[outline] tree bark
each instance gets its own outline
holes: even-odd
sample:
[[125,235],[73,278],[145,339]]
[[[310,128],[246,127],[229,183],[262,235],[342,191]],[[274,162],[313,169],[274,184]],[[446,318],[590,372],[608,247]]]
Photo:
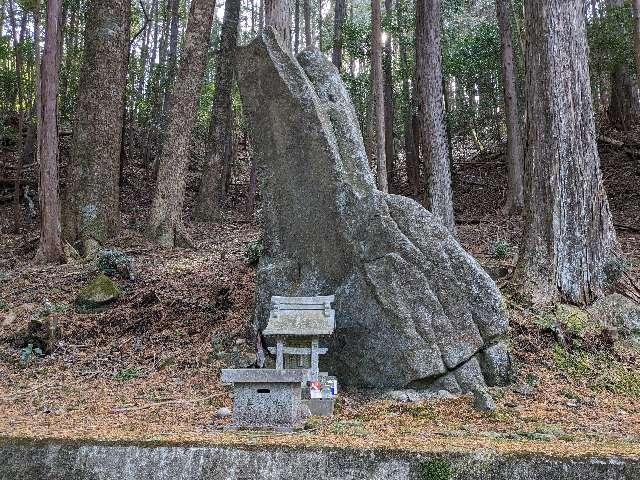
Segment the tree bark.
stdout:
[[421,133],[420,137],[424,156],[426,189],[425,206],[440,219],[443,225],[451,232],[455,234],[455,225],[452,196],[450,165],[444,122],[444,110],[441,59],[441,0],[417,0],[416,9],[416,77]]
[[158,179],[151,210],[148,231],[148,237],[164,247],[189,246],[190,241],[184,229],[182,214],[184,201],[186,174],[189,157],[189,149],[198,101],[203,81],[215,5],[213,0],[192,0],[180,64],[173,90],[173,104],[168,120],[168,127],[162,153],[159,160]]
[[219,200],[223,187],[223,172],[225,164],[231,164],[233,145],[233,125],[232,94],[234,82],[233,64],[238,35],[238,24],[240,8],[240,0],[226,0],[220,43],[220,52],[217,58],[215,80],[216,89],[211,114],[212,118],[209,135],[208,162],[203,175],[200,187],[195,215],[201,220],[212,221],[218,219]]
[[342,54],[343,38],[342,29],[346,13],[346,0],[335,0],[334,17],[334,30],[333,41],[332,62],[340,72],[342,69]]
[[40,156],[39,197],[41,214],[40,241],[36,261],[47,263],[57,263],[64,259],[61,234],[60,202],[58,192],[58,145],[57,122],[57,100],[60,60],[60,51],[58,41],[60,26],[62,0],[47,0],[47,10],[44,54],[41,73],[41,101],[42,109],[38,112],[40,128],[38,137]]
[[[408,61],[407,42],[404,36],[400,36],[398,40],[399,44],[399,57],[402,73],[402,93],[406,109],[403,121],[404,133],[405,163],[406,173],[410,194],[417,197],[418,191],[419,177],[417,153],[415,147],[415,140],[413,134],[413,128],[414,104],[409,83],[410,70]],[[396,1],[397,22],[400,30],[405,28],[406,13],[400,1]]]
[[[384,45],[383,60],[384,88],[384,111],[385,133],[385,153],[387,172],[387,181],[389,189],[393,189],[395,184],[395,165],[396,163],[394,141],[394,133],[393,129],[394,123],[394,111],[392,63],[392,39],[391,32],[387,32],[386,40]],[[392,0],[385,0],[385,13],[389,19],[393,15],[392,4]]]
[[168,9],[170,17],[170,28],[168,42],[167,62],[168,62],[166,82],[164,86],[163,113],[162,121],[166,121],[172,106],[172,93],[176,75],[180,21],[179,12],[180,0],[168,0]]
[[294,53],[297,55],[299,51],[300,39],[300,0],[292,0],[295,2],[294,25]]
[[535,304],[544,304],[560,298],[574,304],[588,304],[603,294],[605,286],[605,267],[618,251],[607,198],[603,185],[597,146],[588,65],[588,56],[582,0],[525,0],[526,58],[527,128],[526,177],[525,228],[515,278],[524,293]]
[[16,165],[14,189],[14,233],[19,233],[22,222],[22,214],[20,200],[21,189],[20,180],[22,174],[23,150],[24,145],[23,141],[24,119],[24,91],[22,79],[23,73],[23,59],[21,49],[24,40],[26,29],[27,13],[24,9],[20,24],[20,30],[19,34],[16,19],[15,5],[12,0],[9,0],[9,14],[11,26],[15,63],[16,85],[16,97],[18,124],[17,147]]
[[636,80],[638,83],[638,87],[640,87],[640,0],[632,0],[632,4],[634,20],[634,46],[636,65]]
[[318,0],[318,47],[321,51],[322,50],[323,42],[323,12],[322,14],[323,7],[322,0]]
[[[613,126],[621,130],[625,131],[629,130],[640,121],[640,95],[638,91],[638,84],[633,80],[626,64],[620,64],[615,67],[611,75],[611,93],[608,111],[608,116],[610,121]],[[608,0],[607,5],[614,8],[622,8],[624,5],[624,0]]]
[[379,190],[384,192],[388,192],[385,144],[385,109],[383,79],[382,56],[381,27],[381,9],[380,0],[371,0],[371,19],[372,27],[371,50],[371,80],[373,103],[374,147],[377,169],[377,182]]
[[313,45],[312,43],[311,28],[311,19],[310,0],[303,0],[304,27],[305,39],[305,47],[310,49]]
[[63,218],[63,235],[71,243],[80,239],[85,245],[90,240],[102,243],[117,233],[120,226],[119,199],[119,174],[126,81],[128,68],[127,61],[129,46],[130,14],[130,2],[126,0],[89,0],[87,20],[85,31],[85,51],[79,86],[74,132],[68,169],[68,184],[65,196],[65,206]]
[[511,0],[496,0],[496,7],[501,43],[501,54],[502,58],[501,69],[503,89],[503,98],[505,110],[505,118],[507,130],[507,150],[506,159],[508,174],[507,196],[505,206],[508,211],[520,211],[524,204],[523,177],[523,163],[524,153],[517,100],[516,79],[510,17],[511,19]]
[[292,49],[291,26],[291,11],[290,0],[265,0],[265,26],[272,26],[276,31],[284,47],[291,52]]

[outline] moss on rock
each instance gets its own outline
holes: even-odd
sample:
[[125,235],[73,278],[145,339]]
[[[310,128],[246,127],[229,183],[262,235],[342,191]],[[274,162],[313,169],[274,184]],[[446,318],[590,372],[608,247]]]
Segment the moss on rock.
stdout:
[[121,291],[119,285],[105,274],[100,274],[80,291],[76,298],[75,303],[78,307],[85,308],[98,308],[114,301],[120,296]]

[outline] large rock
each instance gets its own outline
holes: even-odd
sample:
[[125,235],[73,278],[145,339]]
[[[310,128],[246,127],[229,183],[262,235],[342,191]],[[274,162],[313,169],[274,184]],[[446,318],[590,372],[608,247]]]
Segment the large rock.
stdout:
[[484,361],[507,356],[505,344],[500,341],[507,331],[507,321],[501,307],[500,295],[490,277],[431,214],[412,199],[378,192],[368,163],[354,107],[336,69],[320,52],[304,51],[297,60],[283,50],[270,28],[239,53],[237,65],[240,88],[260,171],[263,206],[262,221],[266,232],[265,253],[259,264],[257,278],[257,329],[265,328],[271,295],[335,295],[336,327],[324,367],[338,375],[342,384],[374,387],[444,388],[450,391],[468,391],[505,376],[498,362]]
[[620,294],[615,293],[597,300],[589,309],[588,311],[592,318],[602,325],[608,327],[616,327],[623,337],[630,337],[635,340],[640,341],[640,304],[639,304]]

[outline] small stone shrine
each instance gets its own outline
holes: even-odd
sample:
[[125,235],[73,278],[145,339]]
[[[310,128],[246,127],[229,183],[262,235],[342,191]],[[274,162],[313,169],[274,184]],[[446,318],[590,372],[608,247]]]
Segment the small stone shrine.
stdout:
[[276,356],[276,369],[222,369],[222,382],[234,384],[233,422],[228,428],[250,428],[284,430],[291,430],[310,414],[327,416],[332,415],[337,384],[335,378],[319,372],[319,355],[327,353],[327,348],[320,347],[320,339],[332,334],[335,327],[335,312],[331,307],[334,296],[302,297],[289,297],[273,296],[271,303],[271,310],[268,325],[262,335],[275,341],[275,346],[268,347],[269,351]]
[[309,369],[309,381],[319,381],[319,355],[327,353],[327,348],[320,348],[319,343],[320,337],[327,337],[333,333],[335,326],[335,310],[331,309],[331,304],[334,300],[334,296],[298,297],[291,297],[273,296],[271,300],[271,308],[268,324],[263,334],[267,339],[275,338],[276,347],[269,347],[270,353],[276,355],[276,370],[305,368]]

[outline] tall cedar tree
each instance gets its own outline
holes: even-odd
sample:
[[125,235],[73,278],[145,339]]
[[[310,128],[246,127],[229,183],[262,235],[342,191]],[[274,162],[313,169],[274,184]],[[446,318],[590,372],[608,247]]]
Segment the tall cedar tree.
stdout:
[[[634,80],[626,64],[616,65],[611,75],[611,91],[608,115],[610,122],[619,129],[624,130],[628,130],[640,121],[640,95],[638,89],[638,85]],[[607,0],[607,6],[615,8],[622,8],[624,5],[624,0]]]
[[305,37],[305,47],[310,48],[313,46],[311,34],[311,17],[310,0],[303,0],[304,29]]
[[385,143],[385,109],[383,79],[382,56],[381,7],[380,0],[371,0],[371,22],[372,26],[371,49],[371,82],[373,106],[373,119],[374,153],[376,159],[377,171],[377,180],[378,188],[384,192],[388,192]]
[[507,197],[505,206],[508,211],[518,211],[522,209],[524,203],[523,180],[523,163],[524,153],[517,99],[516,78],[514,63],[514,53],[511,28],[511,0],[496,0],[496,7],[501,43],[501,53],[502,59],[501,68],[503,88],[503,97],[505,109],[505,116],[507,131],[507,156],[506,160],[508,172],[508,180]]
[[265,0],[265,26],[272,26],[276,31],[284,47],[291,52],[292,49],[291,20],[291,9],[290,0]]
[[128,58],[131,2],[127,0],[89,0],[85,31],[85,49],[79,84],[74,131],[67,177],[68,181],[63,219],[63,235],[71,243],[81,239],[86,250],[88,241],[103,242],[117,233],[120,225],[119,202],[119,180],[121,145]]
[[209,130],[208,162],[205,169],[200,186],[196,209],[196,216],[202,220],[214,221],[218,216],[220,195],[224,189],[223,178],[224,165],[229,165],[232,159],[233,137],[233,125],[232,94],[234,82],[233,64],[238,35],[238,25],[241,0],[226,0],[224,16],[221,33],[220,48],[216,64],[215,83],[216,87],[211,114],[211,122]]
[[636,64],[636,79],[639,83],[640,87],[640,0],[632,0],[632,4],[634,20],[634,48]]
[[[383,53],[384,96],[384,111],[385,133],[385,154],[388,184],[388,187],[392,189],[395,182],[395,154],[393,129],[394,121],[394,102],[392,58],[392,37],[389,31],[387,33]],[[388,19],[392,19],[393,7],[392,0],[385,0],[385,14]]]
[[36,257],[36,261],[51,263],[62,261],[64,257],[61,236],[60,201],[58,191],[58,144],[57,121],[57,100],[60,62],[59,33],[61,29],[61,0],[47,0],[47,9],[44,52],[41,71],[41,110],[38,114],[41,127],[39,131],[40,170],[39,179],[39,196],[41,215],[40,238],[39,248]]
[[587,304],[603,294],[606,267],[617,252],[617,243],[600,169],[589,76],[583,0],[525,0],[527,122],[526,182],[525,229],[515,277],[533,303],[542,304],[561,298],[575,304]]
[[333,41],[332,62],[340,72],[342,69],[342,59],[343,37],[343,26],[346,14],[346,0],[335,0],[334,17],[334,30]]
[[441,0],[416,0],[416,80],[419,114],[420,138],[424,155],[426,192],[425,205],[442,223],[450,232],[455,233],[455,227],[452,194],[449,153],[444,122],[443,82],[441,64]]
[[182,216],[185,191],[185,179],[189,156],[189,148],[197,105],[201,90],[209,45],[215,2],[211,0],[192,0],[180,63],[172,94],[172,107],[169,113],[166,137],[160,157],[156,189],[152,205],[148,232],[148,236],[162,246],[170,248],[176,246],[189,246],[190,242],[183,225]]

